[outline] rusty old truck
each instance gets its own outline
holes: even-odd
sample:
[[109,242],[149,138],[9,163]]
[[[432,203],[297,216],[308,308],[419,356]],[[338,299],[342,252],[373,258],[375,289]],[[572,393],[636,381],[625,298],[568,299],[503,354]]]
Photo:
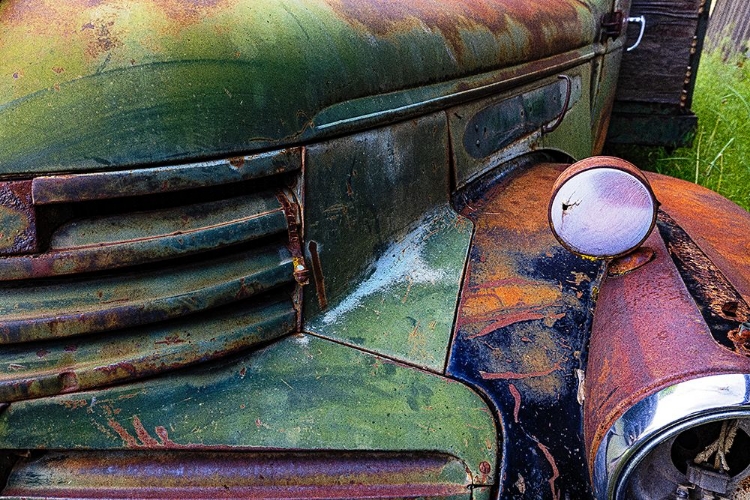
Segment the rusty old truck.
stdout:
[[[0,16],[0,499],[308,498],[551,499],[750,499],[750,214],[727,200],[694,184],[639,170],[625,160],[601,154],[606,141],[651,143],[660,132],[673,142],[695,123],[689,105],[707,6],[706,1],[548,0],[1,0]],[[627,92],[652,87],[654,100],[628,99]],[[672,47],[666,60],[645,57],[662,45]],[[691,21],[686,39],[664,36]],[[679,75],[661,81],[656,68]]]

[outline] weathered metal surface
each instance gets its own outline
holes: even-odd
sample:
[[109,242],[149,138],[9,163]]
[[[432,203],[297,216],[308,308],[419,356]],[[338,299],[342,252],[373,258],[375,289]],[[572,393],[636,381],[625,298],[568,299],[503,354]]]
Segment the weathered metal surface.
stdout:
[[0,183],[0,255],[7,254],[29,253],[37,250],[36,225],[36,214],[33,206],[31,192],[31,183],[26,181],[6,182]]
[[195,263],[181,264],[166,268],[138,270],[128,274],[91,278],[86,277],[45,283],[29,282],[3,283],[0,301],[0,343],[26,342],[122,328],[173,318],[236,301],[292,280],[291,256],[285,248],[271,246]]
[[[542,128],[561,114],[567,91],[566,84],[555,75],[522,87],[476,102],[451,108],[447,111],[451,135],[455,185],[460,188],[506,161],[514,157],[541,147],[543,141]],[[583,96],[581,68],[569,69],[571,81],[571,93],[569,108],[574,108]]]
[[612,277],[619,276],[633,271],[649,263],[655,258],[656,254],[653,249],[641,247],[625,255],[610,261],[607,266],[607,274]]
[[662,212],[659,217],[659,230],[687,289],[694,298],[715,340],[726,347],[746,355],[750,355],[744,341],[733,336],[739,329],[741,324],[750,321],[750,307],[740,294],[732,286],[724,275],[673,220]]
[[536,149],[554,150],[560,152],[566,157],[578,160],[585,158],[593,154],[592,146],[594,136],[587,131],[592,130],[592,87],[590,83],[592,78],[592,65],[590,62],[558,73],[554,76],[565,75],[572,79],[571,103],[563,120],[554,131],[543,133],[541,141]]
[[495,425],[490,411],[480,397],[464,385],[309,335],[294,335],[255,352],[222,362],[173,373],[169,378],[162,377],[111,388],[12,403],[0,416],[0,448],[5,449],[77,449],[100,450],[146,449],[157,450],[238,450],[245,449],[425,452],[452,455],[465,464],[466,484],[488,485],[494,482],[498,452]]
[[301,166],[301,148],[291,148],[284,150],[199,163],[175,165],[162,167],[68,175],[45,176],[34,178],[32,188],[34,203],[38,205],[65,202],[74,202],[131,196],[145,195],[205,187],[244,181],[299,170]]
[[[572,83],[569,78],[566,82],[559,80],[509,98],[503,99],[487,105],[468,118],[463,134],[463,148],[473,158],[478,159],[486,157],[524,136],[550,123],[567,110],[567,106],[570,102]],[[577,85],[578,95],[574,102],[580,98],[580,80]]]
[[268,453],[132,452],[75,452],[71,453],[50,453],[38,458],[25,460],[16,466],[0,498],[102,498],[113,499],[156,498],[204,499],[222,498],[288,499],[380,498],[471,499],[471,492],[464,464],[452,457],[437,454],[379,453]]
[[271,1],[225,0],[195,5],[178,2],[159,3],[143,0],[125,5],[117,1],[64,3],[15,0],[0,4],[0,51],[4,55],[0,71],[0,134],[5,139],[0,161],[2,173],[56,172],[176,160],[199,154],[210,157],[291,143],[317,135],[311,124],[314,116],[331,105],[487,72],[585,47],[597,40],[599,17],[611,7],[605,0],[550,0],[533,4],[519,0],[478,0],[444,3],[324,0]]
[[474,221],[476,227],[456,325],[456,334],[449,358],[447,373],[481,389],[494,404],[501,422],[503,461],[500,477],[500,498],[587,498],[590,494],[582,431],[582,410],[578,400],[580,371],[585,365],[585,349],[593,302],[601,272],[601,264],[575,256],[560,246],[549,230],[546,210],[552,185],[565,166],[541,164],[519,172],[491,189],[481,199],[467,204],[463,212]]
[[323,313],[309,322],[307,330],[323,336],[359,346],[398,359],[417,364],[435,371],[442,371],[445,363],[445,354],[449,346],[457,301],[473,227],[469,221],[457,215],[445,204],[432,211],[414,224],[415,228],[386,248],[381,256],[373,265],[371,273],[349,293],[330,305]]
[[678,224],[721,271],[746,302],[750,302],[750,274],[748,270],[750,263],[750,239],[747,234],[750,223],[750,213],[723,197],[707,189],[688,182],[656,174],[648,174],[649,179],[663,209]]
[[308,171],[305,206],[307,242],[315,243],[318,270],[315,275],[318,294],[306,293],[307,328],[321,335],[433,370],[442,371],[451,335],[454,312],[471,231],[470,223],[451,213],[448,206],[449,186],[448,134],[444,114],[435,114],[413,121],[307,147],[306,167]]
[[593,62],[592,83],[591,127],[593,142],[592,154],[596,155],[601,154],[608,132],[614,101],[615,91],[618,80],[622,51],[615,51],[599,57]]
[[538,60],[527,62],[514,66],[440,83],[391,92],[385,94],[349,100],[326,108],[316,115],[313,121],[313,128],[320,133],[326,133],[335,130],[343,132],[381,125],[385,122],[426,114],[459,104],[494,95],[570,70],[593,59],[596,51],[595,46],[588,46]]
[[595,311],[586,376],[585,428],[587,448],[591,465],[603,436],[628,409],[646,397],[668,386],[703,375],[714,375],[726,373],[749,373],[750,359],[720,346],[714,339],[692,296],[688,292],[659,233],[654,232],[644,245],[656,253],[655,259],[650,263],[625,275],[607,279],[602,286]]
[[144,377],[222,357],[281,336],[294,330],[296,313],[287,294],[286,298],[256,299],[250,304],[246,302],[181,320],[117,332],[106,336],[90,336],[54,342],[4,346],[0,368],[0,401],[5,402],[85,390]]
[[110,269],[180,257],[250,241],[285,231],[287,226],[282,207],[273,193],[261,193],[260,195],[246,196],[215,202],[199,203],[182,207],[74,220],[63,225],[54,232],[46,253],[0,258],[0,279],[6,281],[75,274]]

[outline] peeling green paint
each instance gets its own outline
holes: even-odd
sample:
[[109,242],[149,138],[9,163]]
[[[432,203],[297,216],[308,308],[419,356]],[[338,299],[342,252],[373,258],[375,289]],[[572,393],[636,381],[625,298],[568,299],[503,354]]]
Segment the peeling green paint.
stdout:
[[[13,403],[0,416],[0,447],[20,449],[116,449],[213,447],[237,449],[354,450],[436,451],[455,456],[465,462],[475,484],[491,484],[496,473],[497,441],[493,417],[482,399],[462,384],[394,363],[314,336],[297,335],[235,360],[178,372],[174,376],[100,390]],[[480,472],[480,463],[491,464],[491,473]]]
[[182,2],[143,0],[131,2],[27,2],[11,0],[0,3],[0,134],[5,142],[0,154],[0,174],[81,170],[217,156],[290,144],[322,135],[313,129],[314,116],[326,108],[358,99],[459,79],[586,47],[595,40],[599,18],[610,6],[603,0],[552,0],[531,6],[520,0],[450,2],[428,9],[404,2],[371,2],[367,8],[333,0],[260,1],[240,0],[215,1],[198,9]]
[[371,274],[346,295],[312,320],[307,327],[310,331],[436,371],[442,371],[451,337],[456,304],[473,227],[469,221],[457,215],[447,206],[440,206],[417,223],[414,229],[395,241],[374,264]]

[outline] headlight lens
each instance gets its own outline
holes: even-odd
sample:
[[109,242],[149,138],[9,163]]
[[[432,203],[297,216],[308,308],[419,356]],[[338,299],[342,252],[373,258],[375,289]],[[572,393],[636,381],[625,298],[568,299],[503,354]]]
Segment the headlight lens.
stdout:
[[598,258],[612,258],[629,253],[643,243],[654,227],[658,203],[645,176],[634,166],[622,159],[610,157],[593,157],[571,165],[557,180],[549,207],[549,216],[551,228],[561,244],[576,254]]

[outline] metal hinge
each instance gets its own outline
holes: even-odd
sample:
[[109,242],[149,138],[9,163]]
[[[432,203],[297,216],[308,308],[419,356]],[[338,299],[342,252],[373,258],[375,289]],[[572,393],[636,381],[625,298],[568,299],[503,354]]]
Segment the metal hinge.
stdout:
[[300,214],[299,205],[293,201],[292,194],[281,191],[277,193],[277,198],[282,205],[286,217],[289,241],[289,250],[292,255],[293,267],[293,274],[296,282],[300,285],[307,285],[309,282],[309,270],[304,259],[302,248]]
[[611,39],[616,39],[621,35],[623,30],[625,17],[623,12],[619,10],[604,14],[601,23],[601,42],[603,43]]

